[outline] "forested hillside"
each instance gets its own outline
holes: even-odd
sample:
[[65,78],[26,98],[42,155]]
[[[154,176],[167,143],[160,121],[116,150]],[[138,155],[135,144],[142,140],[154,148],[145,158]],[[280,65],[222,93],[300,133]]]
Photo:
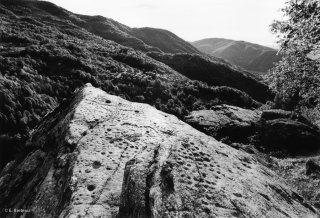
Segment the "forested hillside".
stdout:
[[[112,40],[122,45],[130,47],[137,50],[145,51],[154,51],[172,53],[178,53],[183,52],[193,54],[201,54],[201,52],[194,47],[189,43],[180,38],[172,32],[166,30],[147,27],[143,28],[131,28],[112,19],[98,16],[74,15],[64,10],[59,9],[63,11],[63,15],[64,19],[68,20],[74,24],[84,28],[88,31],[98,36],[101,36],[102,38]],[[47,7],[42,9],[46,10]]]
[[[111,94],[115,94],[130,100],[148,103],[164,111],[183,117],[190,111],[207,108],[220,103],[226,103],[249,108],[261,105],[244,92],[234,88],[227,87],[222,83],[214,87],[200,81],[190,79],[177,72],[166,65],[149,57],[143,53],[105,39],[88,31],[76,23],[86,23],[81,17],[47,2],[37,1],[0,1],[0,71],[1,75],[0,84],[0,125],[1,143],[9,146],[2,146],[1,149],[15,149],[19,146],[19,142],[28,136],[29,132],[47,113],[51,111],[77,88],[84,84],[89,82]],[[70,22],[69,17],[78,22]],[[10,154],[2,159],[11,158]],[[11,154],[15,152],[1,152]]]
[[166,64],[178,72],[186,76],[191,79],[205,82],[209,85],[214,86],[226,86],[238,89],[247,93],[251,96],[256,100],[264,103],[268,100],[273,100],[273,93],[269,89],[266,84],[257,81],[256,77],[255,77],[250,73],[231,67],[231,65],[224,63],[219,60],[214,60],[210,58],[199,55],[193,54],[168,54],[153,52],[149,52],[148,55],[153,58]]

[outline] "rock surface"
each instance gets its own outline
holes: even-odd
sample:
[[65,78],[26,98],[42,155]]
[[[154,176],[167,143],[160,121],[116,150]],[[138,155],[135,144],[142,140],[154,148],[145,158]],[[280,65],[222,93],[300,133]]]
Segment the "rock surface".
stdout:
[[186,122],[212,136],[219,140],[228,137],[230,141],[243,142],[247,142],[250,136],[254,135],[255,131],[254,125],[258,122],[260,118],[261,112],[257,111],[250,110],[228,105],[217,105],[219,106],[212,107],[211,110],[204,110],[194,111],[186,118]]
[[307,175],[314,174],[319,174],[320,172],[320,166],[312,160],[308,160],[306,163],[306,173]]
[[282,155],[303,155],[317,152],[320,148],[320,130],[309,122],[303,116],[289,111],[279,110],[267,110],[263,111],[244,109],[238,107],[227,105],[214,106],[211,110],[204,110],[194,111],[185,119],[189,124],[215,138],[229,144],[238,143],[252,144],[261,149],[267,152],[281,152]]
[[318,127],[314,125],[307,121],[307,119],[300,115],[292,112],[280,110],[268,110],[262,112],[261,117],[257,125],[257,142],[258,146],[262,146],[264,148],[268,151],[275,151],[277,150],[286,153],[294,155],[299,155],[314,154],[319,152],[320,148],[320,131]]
[[31,210],[24,213],[6,213],[3,209],[0,217],[16,217],[24,215],[28,217],[228,217],[315,217],[317,212],[313,207],[309,205],[297,194],[288,188],[274,172],[258,163],[253,156],[234,149],[194,129],[173,116],[159,111],[150,106],[127,101],[87,85],[68,101],[46,117],[34,131],[28,143],[28,150],[25,157],[9,163],[0,174],[0,208],[18,208]]

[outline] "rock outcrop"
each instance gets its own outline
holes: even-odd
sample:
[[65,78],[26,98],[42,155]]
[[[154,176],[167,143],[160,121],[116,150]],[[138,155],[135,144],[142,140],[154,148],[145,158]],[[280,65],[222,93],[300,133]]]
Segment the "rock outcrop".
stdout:
[[306,163],[306,173],[307,175],[314,174],[319,174],[320,172],[320,167],[319,165],[315,163],[316,162],[312,160],[308,160]]
[[277,174],[262,165],[251,155],[234,149],[195,129],[179,120],[175,116],[163,113],[148,105],[129,102],[88,85],[45,118],[32,133],[25,156],[9,163],[2,171],[0,177],[0,208],[13,209],[25,209],[24,213],[9,213],[2,209],[1,217],[17,217],[21,216],[32,217],[129,217],[316,217],[317,211],[309,205],[296,193],[284,184]]
[[307,119],[302,116],[295,113],[281,110],[268,110],[262,112],[260,121],[257,126],[257,144],[262,147],[269,151],[273,151],[278,150],[288,154],[297,155],[302,155],[318,153],[320,149],[320,131],[318,127],[308,122]]
[[227,105],[220,105],[208,110],[193,111],[190,115],[186,117],[186,122],[187,122],[196,128],[220,140],[229,144],[236,143],[250,144],[254,145],[261,150],[279,155],[279,151],[283,155],[303,155],[318,152],[320,148],[320,130],[314,125],[307,121],[307,119],[297,113],[281,110],[264,110],[264,111],[244,109],[238,107]]
[[212,107],[211,110],[205,110],[193,111],[190,115],[185,118],[186,122],[210,135],[219,140],[223,139],[228,140],[234,142],[249,142],[249,137],[254,135],[256,130],[255,127],[256,123],[260,120],[261,112],[254,110],[245,109],[229,105],[217,105],[219,106]]

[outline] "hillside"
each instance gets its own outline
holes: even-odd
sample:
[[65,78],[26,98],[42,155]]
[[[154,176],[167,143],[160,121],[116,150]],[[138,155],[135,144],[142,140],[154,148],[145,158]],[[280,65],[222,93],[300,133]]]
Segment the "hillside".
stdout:
[[318,211],[309,204],[297,193],[290,188],[279,175],[266,167],[250,154],[232,148],[194,129],[174,116],[159,111],[149,105],[129,102],[117,96],[110,95],[87,84],[63,105],[47,116],[39,126],[35,129],[27,143],[29,150],[27,155],[10,163],[0,174],[0,208],[20,208],[25,210],[20,213],[11,213],[6,210],[0,210],[0,217],[33,217],[37,218],[76,217],[112,217],[127,218],[172,217],[278,217],[316,217]]
[[161,110],[175,115],[182,118],[192,110],[207,109],[217,104],[224,103],[247,108],[257,107],[261,104],[242,91],[231,87],[209,85],[200,81],[192,80],[174,70],[168,66],[140,52],[103,38],[88,31],[81,26],[76,25],[75,19],[79,23],[84,22],[81,17],[56,6],[52,3],[39,1],[0,1],[0,8],[0,94],[0,148],[1,160],[0,167],[13,157],[23,144],[22,142],[28,137],[29,131],[39,123],[44,116],[71,95],[74,90],[88,82],[108,92],[122,97],[126,99],[150,104]]
[[200,54],[202,53],[190,44],[171,32],[166,30],[152,28],[146,27],[148,28],[133,28],[131,32],[131,34],[135,36],[145,42],[146,44],[151,45],[158,48],[162,51],[166,53],[183,53],[196,54]]
[[191,79],[205,82],[211,86],[226,86],[241,90],[247,93],[256,100],[264,103],[268,100],[272,100],[273,96],[267,85],[261,82],[258,82],[256,78],[249,73],[238,69],[234,68],[228,64],[224,63],[219,60],[214,60],[211,58],[205,57],[201,55],[189,54],[166,54],[154,52],[149,52],[148,55],[153,58],[168,65],[173,69]]
[[180,38],[171,32],[166,30],[159,29],[153,28],[131,28],[118,22],[111,19],[100,16],[91,16],[77,15],[78,20],[73,16],[68,16],[67,20],[68,19],[75,24],[80,26],[84,28],[88,31],[103,38],[114,41],[125,46],[127,46],[137,50],[140,50],[145,52],[150,51],[154,51],[170,53],[183,53],[198,54],[202,53],[199,51],[189,43]]
[[231,63],[240,66],[246,70],[255,72],[257,74],[264,74],[273,67],[274,63],[278,62],[281,58],[281,56],[277,55],[277,50],[264,46],[243,41],[236,41],[227,39],[219,38],[209,38],[196,41],[191,43],[201,51],[207,54],[217,57],[223,58],[227,60]]
[[[67,22],[83,28],[92,33],[105,39],[114,41],[122,45],[130,47],[134,49],[146,52],[147,51],[154,51],[172,53],[190,53],[199,54],[202,52],[199,51],[189,43],[180,38],[172,32],[165,30],[153,28],[131,28],[112,19],[99,16],[91,16],[76,14],[70,12],[49,2],[38,1],[38,3],[33,3],[32,6],[29,0],[29,6],[36,10],[36,13],[42,13],[47,15],[62,18]],[[9,1],[3,0],[4,3]],[[16,0],[11,2],[17,2]]]

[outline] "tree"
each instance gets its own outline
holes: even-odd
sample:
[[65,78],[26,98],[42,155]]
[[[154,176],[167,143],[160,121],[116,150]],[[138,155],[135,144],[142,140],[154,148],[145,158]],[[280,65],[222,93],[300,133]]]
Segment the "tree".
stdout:
[[276,103],[281,107],[285,109],[296,109],[302,107],[314,108],[320,105],[320,4],[319,0],[290,0],[286,2],[286,7],[282,11],[286,17],[286,21],[274,21],[271,27],[272,32],[276,34],[280,40],[278,42],[280,45],[280,52],[283,56],[282,60],[270,71],[266,78],[270,85],[277,93]]

